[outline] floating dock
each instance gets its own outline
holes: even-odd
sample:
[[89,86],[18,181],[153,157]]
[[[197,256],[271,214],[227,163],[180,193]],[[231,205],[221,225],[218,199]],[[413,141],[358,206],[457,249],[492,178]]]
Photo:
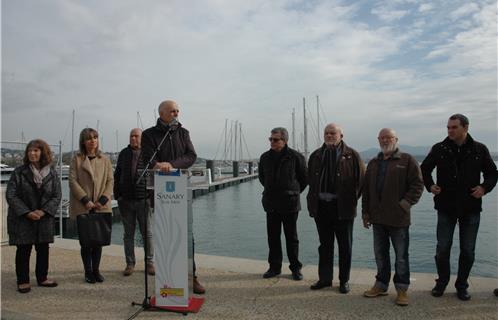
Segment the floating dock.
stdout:
[[191,186],[193,190],[193,198],[213,192],[248,181],[258,178],[258,174],[246,174],[236,177],[232,177],[220,178],[210,183],[206,181],[198,182],[192,182]]

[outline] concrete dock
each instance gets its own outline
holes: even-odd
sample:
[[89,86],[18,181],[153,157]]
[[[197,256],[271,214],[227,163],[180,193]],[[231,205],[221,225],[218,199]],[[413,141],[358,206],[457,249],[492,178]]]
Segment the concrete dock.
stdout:
[[[207,290],[204,304],[199,313],[187,316],[196,319],[367,319],[498,319],[498,298],[491,293],[498,285],[498,279],[471,277],[470,292],[473,298],[465,303],[457,299],[454,288],[450,285],[442,298],[434,298],[429,293],[434,284],[434,274],[412,273],[412,284],[409,291],[410,305],[404,308],[394,305],[395,291],[391,286],[388,296],[376,298],[363,298],[362,293],[374,283],[375,270],[353,269],[351,280],[351,292],[346,295],[338,293],[338,283],[334,282],[333,287],[311,292],[309,286],[317,279],[317,266],[311,265],[303,267],[304,281],[293,281],[288,270],[284,269],[281,276],[271,279],[263,279],[261,275],[267,268],[267,262],[252,260],[195,254],[199,278]],[[34,276],[35,254],[33,249],[31,261],[31,293],[21,294],[16,291],[15,260],[15,247],[1,246],[1,319],[24,320],[47,319],[128,319],[139,307],[130,305],[132,301],[141,302],[144,296],[143,273],[143,250],[137,247],[137,270],[131,277],[123,277],[121,273],[125,266],[122,246],[112,245],[104,248],[101,271],[105,277],[105,282],[97,284],[84,283],[78,240],[57,239],[50,249],[50,277],[58,281],[59,286],[55,288],[38,287]],[[183,319],[184,315],[158,312],[141,312],[136,319]],[[150,276],[149,281],[150,291],[149,296],[153,294],[154,281]]]

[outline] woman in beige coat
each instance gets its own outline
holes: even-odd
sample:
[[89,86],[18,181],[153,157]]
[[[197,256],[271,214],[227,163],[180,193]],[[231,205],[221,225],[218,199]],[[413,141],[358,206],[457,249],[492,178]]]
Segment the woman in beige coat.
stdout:
[[[72,219],[80,215],[91,213],[112,214],[111,201],[113,186],[113,179],[112,166],[110,160],[105,155],[101,153],[98,147],[98,135],[97,131],[91,128],[81,130],[79,142],[79,153],[74,156],[71,163],[69,179],[70,193],[70,212]],[[85,272],[85,281],[89,283],[103,282],[104,278],[100,273],[99,268],[102,251],[102,246],[88,246],[80,242],[81,248],[81,255]],[[80,227],[78,224],[78,232],[81,240]],[[80,219],[77,219],[77,224],[81,223]]]

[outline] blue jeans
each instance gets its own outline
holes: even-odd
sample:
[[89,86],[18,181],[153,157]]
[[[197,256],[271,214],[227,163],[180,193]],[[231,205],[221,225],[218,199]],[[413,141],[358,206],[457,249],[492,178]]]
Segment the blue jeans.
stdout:
[[464,289],[468,288],[468,278],[474,262],[475,252],[475,247],[480,221],[480,213],[467,214],[462,217],[453,216],[442,212],[438,212],[437,235],[437,245],[435,258],[438,275],[437,283],[443,286],[447,286],[450,278],[450,255],[453,239],[453,235],[457,221],[459,226],[460,249],[458,273],[455,285],[456,289]]
[[[124,228],[124,233],[123,237],[125,256],[127,266],[135,266],[135,253],[134,249],[135,245],[135,231],[138,220],[139,229],[142,236],[143,243],[147,242],[147,251],[145,254],[145,258],[148,264],[153,262],[153,251],[152,234],[151,221],[152,217],[150,208],[147,199],[119,199],[118,204]],[[145,229],[146,213],[148,214],[147,221],[147,234],[145,234]]]
[[390,241],[392,242],[395,254],[395,274],[393,280],[396,289],[400,289],[404,290],[408,289],[410,282],[409,257],[408,251],[409,245],[409,227],[394,227],[377,224],[373,224],[374,250],[377,267],[377,271],[375,287],[387,290],[389,285],[391,274],[390,247]]

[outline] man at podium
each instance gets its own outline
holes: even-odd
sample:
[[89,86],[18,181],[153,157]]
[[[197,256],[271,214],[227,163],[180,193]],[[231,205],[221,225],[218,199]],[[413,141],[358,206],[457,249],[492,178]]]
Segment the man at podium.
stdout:
[[[145,163],[149,161],[166,134],[170,132],[151,164],[151,168],[159,170],[167,173],[174,169],[187,169],[193,165],[197,157],[195,150],[190,138],[189,133],[178,121],[179,108],[177,103],[172,100],[167,100],[160,103],[158,108],[159,116],[156,125],[144,131],[141,139],[143,158]],[[194,293],[199,294],[205,293],[205,289],[199,282],[195,274],[196,268],[194,259],[194,280],[193,289]],[[151,204],[153,207],[153,200]]]

